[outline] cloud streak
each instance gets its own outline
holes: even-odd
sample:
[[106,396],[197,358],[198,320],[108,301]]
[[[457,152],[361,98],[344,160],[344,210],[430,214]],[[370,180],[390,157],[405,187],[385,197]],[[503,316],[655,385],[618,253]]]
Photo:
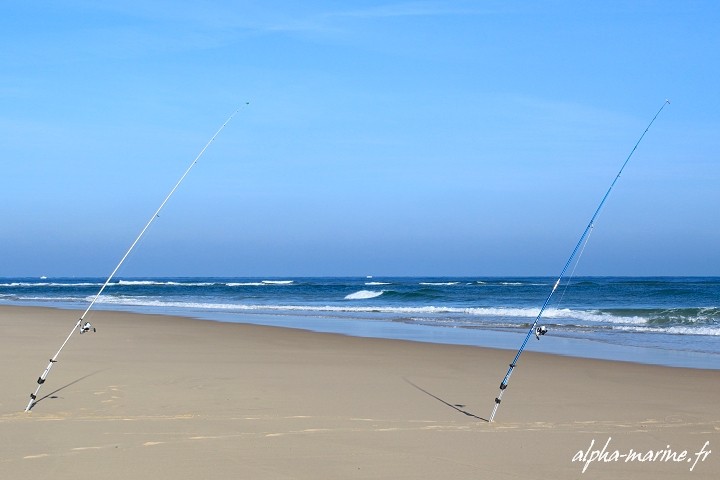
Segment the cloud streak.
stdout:
[[329,17],[377,18],[406,17],[443,16],[468,15],[480,15],[497,13],[499,11],[492,9],[480,9],[476,7],[465,7],[454,4],[449,4],[441,2],[404,2],[381,5],[364,9],[350,10],[343,12],[339,12],[328,14]]

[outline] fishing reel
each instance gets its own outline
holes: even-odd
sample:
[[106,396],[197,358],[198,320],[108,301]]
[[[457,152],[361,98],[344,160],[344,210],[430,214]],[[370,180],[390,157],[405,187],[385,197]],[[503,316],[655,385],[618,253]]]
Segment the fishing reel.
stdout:
[[96,328],[92,326],[89,322],[86,322],[85,324],[80,327],[80,329],[79,333],[82,334],[89,332],[91,330],[94,332],[96,332]]
[[540,326],[535,329],[535,335],[537,340],[539,340],[541,335],[542,336],[544,335],[548,332],[548,328],[547,327],[543,325],[544,326]]

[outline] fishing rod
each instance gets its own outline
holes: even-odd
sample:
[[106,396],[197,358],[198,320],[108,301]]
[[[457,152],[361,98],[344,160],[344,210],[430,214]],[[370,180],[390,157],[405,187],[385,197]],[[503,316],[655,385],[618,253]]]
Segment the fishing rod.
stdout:
[[[50,360],[44,371],[37,379],[37,386],[34,392],[30,396],[30,400],[25,408],[25,412],[29,412],[38,401],[37,396],[49,373],[53,366],[58,360],[60,354],[73,335],[76,330],[81,334],[97,331],[89,322],[85,321],[85,317],[94,305],[117,272],[153,222],[158,217],[160,212],[192,169],[194,167],[210,145],[240,109],[239,107],[231,114],[205,145],[186,170],[162,202],[159,207],[153,214],[102,286],[91,301],[58,350]],[[247,101],[245,105],[250,104]]]
[[606,192],[564,266],[560,274],[543,304],[539,312],[512,362],[500,385],[500,393],[495,399],[495,404],[490,417],[489,422],[493,422],[509,380],[517,364],[520,357],[533,333],[538,340],[547,333],[548,329],[544,326],[537,327],[539,322],[552,297],[581,246],[593,228],[597,217],[626,166],[640,143],[656,119],[665,107],[670,101],[666,100],[650,122],[634,146]]

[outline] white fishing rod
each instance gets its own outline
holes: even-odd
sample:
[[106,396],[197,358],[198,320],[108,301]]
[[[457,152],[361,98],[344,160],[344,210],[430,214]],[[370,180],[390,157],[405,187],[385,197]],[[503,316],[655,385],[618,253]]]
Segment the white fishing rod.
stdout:
[[495,416],[500,404],[505,390],[515,367],[530,338],[534,333],[538,340],[547,332],[547,328],[543,326],[538,327],[538,323],[560,283],[584,241],[594,226],[596,219],[615,185],[635,151],[647,132],[666,105],[670,103],[667,99],[650,122],[634,146],[606,192],[562,270],[529,330],[521,346],[513,360],[509,365],[509,368],[500,385],[500,393],[495,399],[495,404],[490,417],[489,422],[493,422]]
[[205,145],[189,166],[151,217],[127,251],[89,304],[60,347],[55,355],[50,359],[48,364],[44,371],[37,380],[37,386],[34,392],[30,396],[30,400],[25,409],[25,412],[29,412],[37,402],[37,396],[49,373],[60,354],[76,330],[81,334],[96,330],[88,321],[83,324],[86,316],[134,248],[154,221],[158,217],[160,212],[183,181],[202,156],[206,150],[215,139],[230,121],[238,112],[239,107],[226,120]]

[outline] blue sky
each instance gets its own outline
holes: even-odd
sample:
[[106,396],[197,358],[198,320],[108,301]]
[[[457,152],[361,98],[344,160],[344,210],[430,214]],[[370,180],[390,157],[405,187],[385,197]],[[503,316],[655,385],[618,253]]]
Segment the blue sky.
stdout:
[[720,163],[720,35],[720,6],[713,1],[677,2],[473,1],[442,2],[140,1],[102,2],[60,0],[53,2],[5,1],[0,18],[0,144],[3,148],[0,181],[0,276],[107,276],[192,159],[231,112],[249,101],[208,150],[119,272],[124,276],[501,275],[557,275],[606,190],[645,127],[667,97],[671,101],[641,144],[602,212],[576,274],[581,275],[720,275]]

